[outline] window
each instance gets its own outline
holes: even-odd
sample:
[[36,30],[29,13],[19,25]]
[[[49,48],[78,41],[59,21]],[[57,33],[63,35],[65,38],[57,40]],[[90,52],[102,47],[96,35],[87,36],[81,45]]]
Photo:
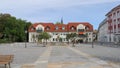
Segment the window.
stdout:
[[120,18],[116,19],[118,20],[118,24],[120,24]]
[[78,29],[78,32],[83,32],[85,30],[83,29]]
[[74,30],[75,30],[75,27],[73,26],[69,29]]
[[65,30],[65,27],[63,25],[62,30]]
[[58,35],[58,33],[55,34]]
[[88,34],[91,35],[91,33]]
[[72,27],[71,30],[74,30],[74,27]]
[[89,38],[89,41],[91,41],[91,38]]
[[116,22],[116,19],[114,19],[114,22]]
[[55,29],[58,30],[58,26],[57,25]]
[[113,13],[114,18],[116,15],[116,13]]
[[43,31],[41,27],[38,27],[36,31],[38,32],[42,32]]
[[33,28],[31,28],[31,30],[36,30]]
[[89,26],[86,26],[85,29],[88,30],[89,30]]
[[65,40],[68,41],[68,39]]
[[117,17],[119,15],[119,11],[117,11]]
[[88,38],[85,40],[88,41]]
[[48,26],[47,25],[46,30],[50,30],[50,27]]
[[54,37],[53,40],[54,41],[55,41]]
[[42,30],[42,28],[40,27],[38,27],[38,30]]

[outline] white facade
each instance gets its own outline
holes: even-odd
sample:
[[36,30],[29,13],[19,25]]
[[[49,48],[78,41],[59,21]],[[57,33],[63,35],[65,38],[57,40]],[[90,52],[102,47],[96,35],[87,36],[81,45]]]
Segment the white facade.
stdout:
[[38,33],[34,32],[29,32],[29,42],[37,42],[38,41],[37,37]]
[[67,34],[69,33],[67,32],[51,32],[51,35],[50,42],[60,42],[59,38],[60,39],[61,37],[61,42],[67,42],[66,35]]
[[[49,42],[68,42],[67,38],[66,40],[66,35],[69,34],[74,33],[79,34],[79,31],[80,33],[82,29],[83,31],[82,30],[83,34],[87,34],[87,37],[77,37],[77,39],[79,39],[83,41],[84,42],[88,41],[86,42],[92,42],[93,40],[93,32],[91,31],[85,31],[87,30],[85,25],[81,24],[80,23],[77,27],[76,25],[76,29],[72,32],[73,31],[68,31],[64,32],[64,31],[59,32],[55,30],[55,32],[53,31],[50,32],[49,30],[48,32],[44,30],[47,28],[44,28],[44,26],[40,24],[35,27],[35,31],[31,32],[29,32],[29,42],[38,42],[38,37],[39,33],[44,32],[46,32],[50,34],[51,38],[46,41]],[[65,27],[64,29],[60,28],[60,29],[65,30]],[[42,40],[42,42],[44,41],[46,40]],[[71,41],[70,39],[69,41]],[[59,27],[58,28],[59,30]],[[32,28],[31,27],[31,29],[32,29]],[[61,39],[61,40],[60,41],[60,39]]]
[[[48,40],[46,41],[49,42],[60,42],[59,38],[63,39],[60,41],[62,42],[68,42],[66,38],[66,34],[68,34],[68,32],[47,32],[50,34],[51,38]],[[38,42],[37,35],[39,35],[39,33],[35,32],[29,32],[29,42]],[[43,39],[43,41],[44,41],[44,40]]]
[[86,42],[93,42],[93,32],[86,32],[88,35],[86,40],[88,41]]
[[80,39],[83,39],[84,42],[92,42],[93,40],[93,32],[86,31],[87,29],[85,28],[87,27],[82,24],[79,24],[77,27],[77,32],[79,35],[79,30],[84,30],[84,34],[88,36]]
[[106,18],[104,21],[100,23],[98,31],[98,41],[101,42],[109,42],[109,41],[108,28],[107,29],[108,26]]

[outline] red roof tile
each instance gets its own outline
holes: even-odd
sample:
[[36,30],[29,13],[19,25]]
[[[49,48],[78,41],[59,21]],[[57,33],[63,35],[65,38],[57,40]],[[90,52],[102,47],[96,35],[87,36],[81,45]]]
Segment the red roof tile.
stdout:
[[[46,32],[76,32],[76,30],[77,25],[82,24],[89,27],[89,30],[87,31],[93,31],[93,27],[90,23],[86,22],[70,22],[67,24],[55,24],[51,23],[47,22],[49,23],[41,22],[40,23],[36,23],[30,26],[29,31],[30,32],[36,32],[35,28],[40,24],[44,26],[45,29],[43,30]],[[75,29],[75,30],[71,30],[71,27],[74,27]],[[47,28],[48,27],[51,29],[47,30]],[[55,28],[58,27],[58,29]]]
[[[71,31],[70,28],[71,27],[73,26],[76,27],[80,24],[83,24],[84,26],[88,26],[89,28],[88,32],[89,31],[93,31],[93,27],[90,23],[86,22],[69,22],[68,25],[68,30]],[[74,31],[76,31],[75,29]]]

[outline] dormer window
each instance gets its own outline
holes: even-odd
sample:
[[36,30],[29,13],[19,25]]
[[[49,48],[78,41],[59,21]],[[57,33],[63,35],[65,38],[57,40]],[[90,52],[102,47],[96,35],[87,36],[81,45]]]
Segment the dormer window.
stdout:
[[46,28],[46,30],[49,30],[51,28]]
[[47,25],[46,30],[50,30],[50,27],[48,26]]
[[57,31],[59,29],[57,25],[55,28]]
[[42,28],[40,27],[36,30],[42,30]]
[[62,30],[65,30],[65,27],[63,25]]
[[75,27],[73,26],[69,29],[74,30],[75,30]]
[[36,31],[38,32],[42,32],[43,31],[41,27],[38,27]]
[[72,27],[71,30],[74,30],[74,27]]
[[31,28],[32,31],[36,29],[32,28]]
[[78,29],[78,32],[84,32],[84,29]]
[[89,27],[87,26],[84,28],[87,30],[89,30]]

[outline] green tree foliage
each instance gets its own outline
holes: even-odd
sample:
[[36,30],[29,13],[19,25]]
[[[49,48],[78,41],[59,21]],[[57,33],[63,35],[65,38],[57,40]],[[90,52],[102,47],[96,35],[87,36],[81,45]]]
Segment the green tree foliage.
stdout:
[[66,38],[68,40],[68,44],[69,44],[69,40],[70,38],[73,44],[74,47],[75,41],[75,37],[77,37],[77,34],[75,33],[70,33],[72,34],[68,34],[67,33]]
[[68,45],[69,43],[69,39],[71,38],[71,34],[67,34],[66,37],[67,41],[68,39]]
[[71,38],[73,45],[74,48],[76,46],[74,45],[76,41],[75,39],[77,35],[76,33],[71,33]]
[[16,17],[14,17],[9,14],[0,14],[0,40],[5,40],[9,42],[21,42],[25,41],[27,34],[25,34],[25,30],[28,30],[28,28],[31,24],[32,23],[25,21],[27,20],[16,19]]
[[67,34],[66,37],[67,40],[71,39],[77,36],[77,34],[75,33],[70,33],[72,34]]
[[39,40],[43,40],[41,39],[46,40],[46,44],[47,44],[47,40],[51,37],[47,32],[43,32],[39,34],[38,39]]
[[62,22],[57,22],[54,24],[63,24],[63,22],[61,23]]

